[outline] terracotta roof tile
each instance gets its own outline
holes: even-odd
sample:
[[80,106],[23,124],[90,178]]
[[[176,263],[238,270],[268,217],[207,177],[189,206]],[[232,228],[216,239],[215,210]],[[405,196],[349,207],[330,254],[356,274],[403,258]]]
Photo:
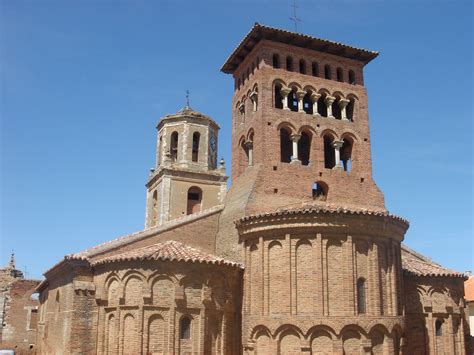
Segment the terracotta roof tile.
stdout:
[[171,240],[168,241],[128,251],[100,259],[94,262],[93,265],[101,264],[120,261],[125,261],[138,260],[142,261],[147,260],[180,261],[232,266],[242,268],[242,265],[238,263],[226,260],[217,256],[210,254],[204,252],[176,241]]
[[421,255],[409,248],[405,245],[402,245],[402,254],[401,252],[402,260],[402,267],[405,273],[417,276],[436,277],[436,276],[449,277],[454,277],[465,278],[466,276],[462,273],[446,268],[445,268],[431,260],[431,259]]

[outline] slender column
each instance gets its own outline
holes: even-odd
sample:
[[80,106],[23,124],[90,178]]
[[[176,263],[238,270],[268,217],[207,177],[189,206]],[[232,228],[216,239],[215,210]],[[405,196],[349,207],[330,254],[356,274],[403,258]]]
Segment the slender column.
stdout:
[[283,110],[290,110],[288,106],[288,96],[291,91],[291,89],[286,87],[284,87],[280,89],[280,93],[282,97],[282,100]]
[[261,287],[262,292],[261,293],[261,306],[259,310],[258,309],[258,314],[263,315],[264,315],[265,303],[265,295],[267,291],[266,292],[265,283],[265,274],[266,270],[265,263],[265,259],[264,248],[263,237],[259,236],[259,243],[258,247],[261,252],[261,256],[260,261],[262,278],[261,281],[262,282]]
[[258,101],[258,93],[255,91],[253,91],[250,95],[250,99],[252,100],[253,106],[253,110],[254,112],[257,111]]
[[335,165],[333,168],[339,169],[341,168],[340,151],[341,146],[342,148],[343,142],[344,141],[334,141],[332,144],[332,145],[335,150]]
[[329,315],[328,296],[328,280],[327,259],[327,240],[325,237],[322,241],[322,274],[323,282],[322,286],[323,290],[322,289],[323,295],[323,310],[324,316],[328,316]]
[[328,96],[325,97],[325,101],[327,108],[327,117],[332,118],[334,118],[332,111],[332,105],[336,98],[328,95]]
[[318,99],[319,99],[321,95],[318,93],[312,93],[310,96],[310,100],[312,101],[313,107],[313,115],[316,116],[320,116],[320,115],[318,111]]
[[435,343],[435,331],[434,320],[432,314],[432,308],[430,307],[425,307],[425,313],[427,313],[426,328],[427,339],[426,340],[427,349],[426,349],[428,354],[436,354]]
[[350,101],[346,99],[341,98],[338,103],[339,106],[341,111],[341,116],[342,120],[348,120],[346,112],[346,108],[348,104]]
[[380,278],[380,273],[379,254],[379,250],[378,245],[374,240],[373,243],[372,265],[374,272],[374,286],[373,291],[374,307],[374,311],[377,316],[382,314],[381,310],[381,306],[382,308],[380,293],[381,295]]
[[397,284],[396,249],[396,245],[390,240],[389,244],[389,248],[390,262],[390,275],[392,294],[392,315],[395,316],[398,314],[398,289],[399,285]]
[[353,245],[352,236],[348,235],[345,247],[347,266],[347,272],[346,276],[347,278],[346,285],[346,290],[348,298],[348,310],[350,314],[355,314],[355,307],[354,290],[353,286],[355,281],[354,275],[353,254]]
[[298,142],[301,137],[302,136],[298,134],[294,134],[290,136],[290,138],[292,141],[293,153],[291,159],[291,163],[300,163],[300,161],[298,158]]
[[304,97],[306,94],[306,92],[304,91],[299,91],[299,89],[296,93],[296,96],[298,100],[298,112],[305,112],[304,109]]
[[315,288],[313,291],[313,303],[314,311],[317,316],[322,316],[323,312],[323,283],[322,260],[322,241],[321,234],[317,233],[316,237],[315,246],[313,250],[314,256],[313,258],[315,261],[313,265],[314,267],[314,271],[315,283],[314,281]]
[[248,166],[253,166],[253,142],[251,141],[247,141],[244,143],[248,150]]
[[455,355],[455,339],[454,335],[453,316],[453,311],[452,307],[446,307],[447,313],[448,313],[448,317],[446,321],[447,335],[445,337],[443,333],[444,340],[444,344],[448,343],[448,349],[445,349],[445,354],[450,354]]

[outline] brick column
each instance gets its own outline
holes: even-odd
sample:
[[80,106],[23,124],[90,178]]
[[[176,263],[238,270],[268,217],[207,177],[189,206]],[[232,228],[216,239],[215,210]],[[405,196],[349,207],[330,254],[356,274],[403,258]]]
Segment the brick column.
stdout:
[[323,268],[322,245],[322,241],[321,232],[316,235],[315,245],[313,249],[313,258],[315,261],[313,265],[315,280],[314,285],[315,283],[316,289],[313,295],[313,301],[314,311],[317,316],[323,316],[324,305],[323,281]]
[[267,315],[269,314],[269,281],[268,262],[269,264],[268,255],[268,250],[266,247],[266,243],[262,242],[264,243],[260,243],[263,245],[262,251],[263,255],[263,272],[262,272],[264,284],[263,283],[264,305],[264,314]]
[[355,280],[354,269],[354,250],[353,252],[354,245],[352,240],[352,236],[348,235],[347,238],[345,248],[347,266],[346,279],[346,285],[343,285],[346,287],[347,299],[347,304],[348,308],[347,309],[350,315],[356,314],[355,305],[355,298],[354,285],[357,281]]
[[447,339],[447,343],[449,344],[448,349],[445,349],[445,353],[455,355],[455,341],[453,313],[453,308],[451,307],[446,307],[446,310],[448,314],[448,317],[446,321],[446,326],[447,332],[445,339]]
[[296,260],[295,245],[293,245],[292,240],[290,234],[286,234],[286,238],[289,250],[290,270],[290,314],[293,315],[297,314],[298,311],[297,306],[297,279]]
[[322,273],[323,277],[322,278],[323,306],[323,313],[324,317],[329,315],[328,288],[328,282],[327,255],[327,239],[325,238],[323,239],[322,240]]
[[432,308],[430,307],[424,307],[424,312],[427,313],[426,326],[426,344],[427,352],[430,354],[436,354],[436,349],[435,342],[436,344],[435,326],[434,322],[435,322],[432,315]]
[[261,300],[261,306],[259,312],[260,315],[264,315],[265,305],[265,297],[267,290],[266,292],[265,285],[265,273],[267,268],[265,266],[265,261],[264,246],[263,237],[259,237],[259,242],[258,247],[261,253],[260,263],[261,267],[261,278],[262,276],[261,283],[261,291],[262,289],[261,295],[262,299]]
[[[206,338],[205,340],[207,330],[206,323],[206,316],[207,314],[206,309],[204,305],[202,305],[201,308],[199,316],[200,316],[199,321],[199,340],[198,345],[200,355],[205,353],[205,346]],[[191,326],[191,331],[193,330]],[[193,350],[194,348],[194,343],[193,345]]]

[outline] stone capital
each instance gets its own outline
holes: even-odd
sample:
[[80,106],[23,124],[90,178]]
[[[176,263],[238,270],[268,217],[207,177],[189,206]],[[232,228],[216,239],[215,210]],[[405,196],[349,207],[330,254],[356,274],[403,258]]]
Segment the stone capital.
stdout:
[[297,92],[296,90],[296,97],[300,100],[304,98],[304,97],[307,93],[306,92],[302,90],[298,90]]
[[342,141],[334,141],[332,144],[333,148],[337,149],[339,150],[342,146],[344,142]]
[[301,137],[301,134],[292,134],[291,136],[290,134],[290,139],[294,142],[298,142]]
[[317,101],[318,101],[318,100],[321,96],[321,94],[317,93],[312,93],[310,96],[310,98],[313,103]]
[[248,149],[252,149],[253,147],[253,141],[249,140],[246,140],[244,143],[244,144]]
[[251,100],[252,98],[253,102],[258,96],[258,93],[256,91],[252,91],[249,96]]
[[283,87],[280,89],[280,93],[283,97],[287,97],[288,95],[291,91],[291,89],[287,87]]
[[245,109],[245,105],[246,104],[242,103],[238,106],[239,111],[242,113],[244,113]]
[[341,109],[345,108],[350,101],[346,99],[341,98],[338,102],[338,104]]
[[334,102],[336,98],[332,96],[329,96],[329,95],[325,97],[325,101],[327,105],[331,105]]

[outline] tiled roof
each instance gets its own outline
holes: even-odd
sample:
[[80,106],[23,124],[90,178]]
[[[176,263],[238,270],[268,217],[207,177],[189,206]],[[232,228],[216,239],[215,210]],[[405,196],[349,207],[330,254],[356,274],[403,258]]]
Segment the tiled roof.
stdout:
[[194,117],[207,120],[211,122],[215,126],[219,127],[219,126],[211,117],[197,111],[188,106],[186,106],[182,108],[182,109],[175,113],[164,116],[163,119],[177,118],[182,117]]
[[270,212],[263,213],[254,215],[245,216],[236,221],[236,225],[264,217],[274,217],[291,215],[302,214],[340,214],[363,215],[368,215],[389,217],[407,224],[408,225],[409,223],[406,219],[393,215],[386,211],[382,210],[378,211],[374,210],[362,209],[354,209],[335,207],[334,208],[326,206],[311,206],[307,207],[287,209],[285,208]]
[[466,276],[462,273],[449,269],[445,268],[431,260],[430,258],[423,256],[409,248],[405,245],[402,245],[401,253],[402,261],[402,267],[405,273],[412,275],[419,276],[434,277],[438,276],[447,277],[454,277],[465,278]]
[[232,73],[251,51],[260,40],[264,39],[277,42],[286,43],[290,43],[295,46],[301,47],[336,55],[360,61],[366,64],[371,60],[378,56],[378,52],[354,47],[341,43],[323,39],[303,34],[266,26],[256,22],[250,31],[239,44],[232,53],[220,70],[225,73]]
[[180,261],[232,266],[242,268],[242,265],[238,263],[226,260],[217,256],[210,254],[204,252],[176,241],[172,240],[155,244],[141,248],[135,249],[97,260],[92,264],[95,265],[120,261],[127,261],[138,260],[142,261],[149,260]]
[[464,285],[465,293],[465,297],[466,301],[471,302],[473,302],[474,300],[474,276],[470,276],[468,280],[465,281]]

